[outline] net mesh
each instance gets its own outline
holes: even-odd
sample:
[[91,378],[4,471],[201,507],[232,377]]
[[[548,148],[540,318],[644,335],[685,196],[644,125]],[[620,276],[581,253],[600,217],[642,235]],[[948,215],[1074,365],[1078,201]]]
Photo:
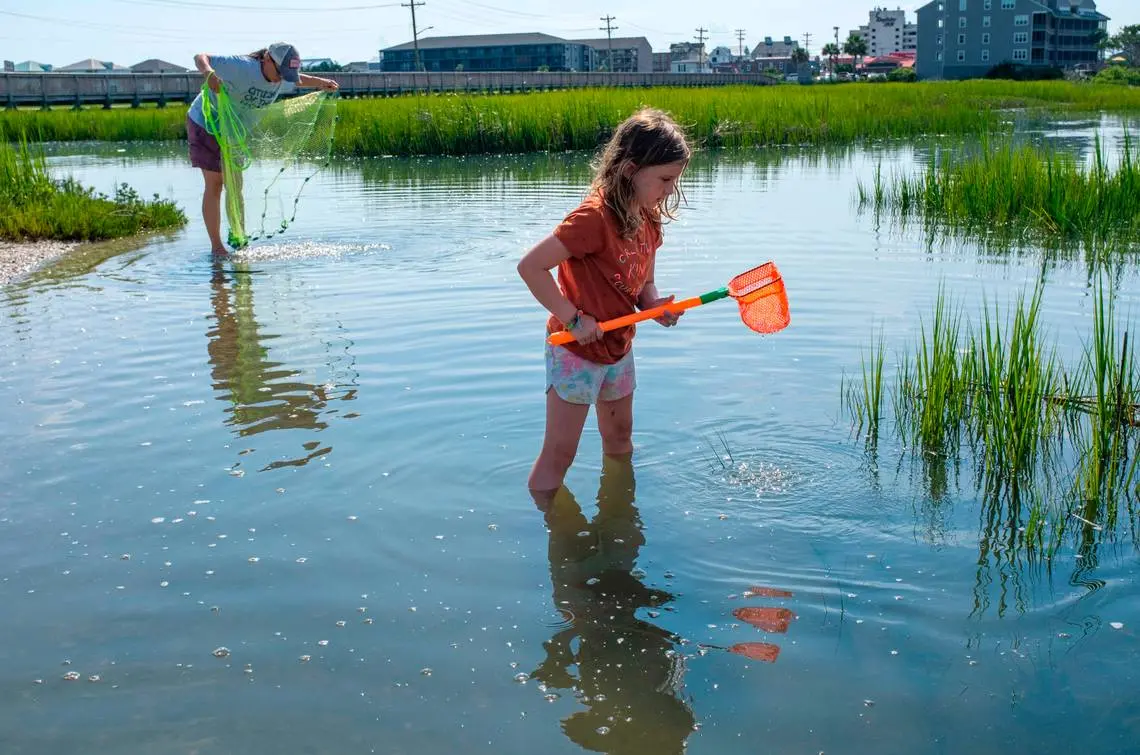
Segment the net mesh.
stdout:
[[[258,111],[259,118],[252,126],[238,115],[224,86],[219,87],[215,104],[203,86],[203,111],[207,129],[218,141],[222,159],[225,204],[224,209],[228,225],[228,243],[234,250],[246,247],[250,242],[280,235],[295,221],[302,192],[311,179],[329,163],[336,120],[337,93],[320,91],[280,100]],[[246,196],[261,198],[253,205],[256,227],[247,223]]]
[[728,286],[730,295],[737,300],[741,317],[746,326],[759,333],[773,333],[786,327],[790,322],[790,311],[783,279],[773,263],[767,263],[734,277]]

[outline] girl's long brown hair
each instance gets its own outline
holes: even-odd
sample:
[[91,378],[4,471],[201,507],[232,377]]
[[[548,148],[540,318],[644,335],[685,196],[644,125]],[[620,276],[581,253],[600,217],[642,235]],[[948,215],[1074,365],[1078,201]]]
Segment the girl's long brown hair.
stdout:
[[[606,205],[616,216],[622,237],[628,239],[634,236],[643,223],[643,215],[634,205],[633,177],[625,175],[627,166],[633,165],[635,174],[638,169],[688,161],[691,155],[691,149],[681,128],[663,111],[646,107],[632,115],[619,126],[600,156],[591,189],[601,194]],[[657,220],[662,216],[675,220],[674,213],[684,195],[678,181],[672,194],[650,211]]]

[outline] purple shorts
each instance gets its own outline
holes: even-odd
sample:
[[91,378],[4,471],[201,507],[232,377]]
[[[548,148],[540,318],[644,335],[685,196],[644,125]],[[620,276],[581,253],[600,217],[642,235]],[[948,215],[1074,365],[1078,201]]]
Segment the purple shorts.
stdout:
[[192,166],[214,172],[222,172],[222,162],[219,144],[215,137],[198,124],[188,117],[186,121],[187,136],[190,160]]

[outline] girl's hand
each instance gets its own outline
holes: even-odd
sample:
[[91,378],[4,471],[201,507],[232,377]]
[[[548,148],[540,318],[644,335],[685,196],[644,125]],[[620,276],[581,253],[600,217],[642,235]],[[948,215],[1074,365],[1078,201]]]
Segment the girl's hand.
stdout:
[[[654,318],[655,321],[666,327],[671,327],[675,325],[683,313],[679,312],[678,313],[666,312],[659,317]],[[651,309],[658,306],[672,302],[676,296],[672,295],[662,298],[658,298],[647,303],[646,309]]]
[[584,345],[600,340],[603,336],[604,332],[598,324],[595,318],[583,312],[579,318],[576,326],[569,331],[575,338],[578,343]]

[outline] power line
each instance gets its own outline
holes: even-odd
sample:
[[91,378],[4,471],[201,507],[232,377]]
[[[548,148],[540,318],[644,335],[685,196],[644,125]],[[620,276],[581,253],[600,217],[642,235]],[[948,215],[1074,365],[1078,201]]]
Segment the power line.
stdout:
[[738,39],[739,44],[739,48],[738,52],[741,58],[744,55],[743,50],[744,41],[745,37],[745,29],[737,29],[736,32]]
[[698,32],[697,40],[699,45],[698,51],[699,57],[699,64],[698,71],[703,73],[704,61],[704,46],[705,36],[708,30],[702,27],[695,30]]
[[202,2],[194,0],[116,0],[116,2],[135,5],[146,5],[172,7],[181,7],[189,9],[200,8],[210,8],[234,11],[253,11],[267,13],[287,12],[296,13],[310,13],[351,12],[396,7],[400,4],[393,3],[347,6],[321,7],[279,6],[275,5],[271,6],[238,5],[223,3]]
[[616,19],[614,16],[608,15],[600,19],[606,23],[605,27],[598,28],[607,32],[608,46],[608,52],[607,69],[609,73],[613,73],[613,58],[612,31],[618,27],[612,25],[612,21]]
[[805,46],[805,51],[810,57],[810,45],[811,39],[813,35],[809,32],[805,32],[804,37]]

